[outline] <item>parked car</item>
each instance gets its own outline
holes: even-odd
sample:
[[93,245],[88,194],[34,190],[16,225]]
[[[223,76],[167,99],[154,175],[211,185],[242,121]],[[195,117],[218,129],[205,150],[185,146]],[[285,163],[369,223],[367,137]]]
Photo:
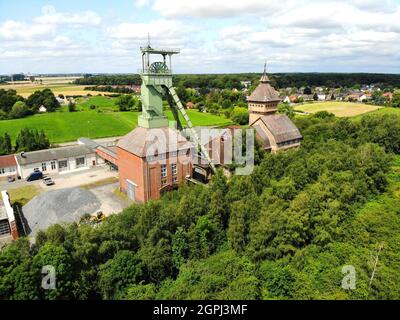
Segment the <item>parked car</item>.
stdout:
[[10,183],[15,181],[15,177],[13,176],[8,176],[7,179],[8,182]]
[[44,179],[43,177],[43,182],[46,186],[50,186],[55,184],[55,183],[52,179],[51,177],[45,177]]
[[26,179],[26,181],[30,182],[32,181],[39,180],[43,178],[43,173],[41,172],[34,172],[30,174]]

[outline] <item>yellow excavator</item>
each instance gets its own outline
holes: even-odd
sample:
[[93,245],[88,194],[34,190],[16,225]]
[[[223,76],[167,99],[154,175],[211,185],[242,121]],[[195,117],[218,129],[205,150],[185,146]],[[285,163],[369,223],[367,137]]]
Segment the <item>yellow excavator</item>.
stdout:
[[99,223],[105,220],[106,219],[106,215],[101,211],[99,211],[94,214],[90,216],[90,222],[95,224],[98,223]]

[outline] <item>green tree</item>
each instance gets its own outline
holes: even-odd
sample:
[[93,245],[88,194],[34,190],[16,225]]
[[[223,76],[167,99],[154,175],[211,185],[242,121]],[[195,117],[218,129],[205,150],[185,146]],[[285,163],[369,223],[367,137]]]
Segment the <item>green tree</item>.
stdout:
[[126,289],[131,285],[139,283],[143,278],[143,264],[132,251],[122,250],[117,253],[114,258],[109,260],[99,268],[99,287],[105,299],[113,299],[117,298],[121,295],[125,295]]
[[15,148],[17,152],[24,151],[32,151],[46,149],[50,147],[50,143],[43,130],[39,132],[36,128],[31,130],[26,128],[21,130],[16,139],[16,146]]
[[68,111],[71,112],[75,112],[76,110],[76,105],[73,101],[69,101],[68,106]]
[[116,104],[119,108],[119,111],[127,111],[131,110],[134,105],[135,101],[131,95],[122,95],[117,99]]
[[241,125],[243,125],[248,124],[249,118],[249,114],[247,109],[238,107],[235,107],[232,112],[231,115],[231,120]]
[[14,118],[14,119],[18,118],[22,118],[26,116],[27,115],[31,114],[30,110],[29,109],[25,103],[21,101],[17,101],[13,106],[9,114],[10,118]]
[[392,102],[392,106],[396,108],[400,108],[400,91],[398,91],[394,93],[393,96]]
[[11,138],[9,134],[7,133],[5,133],[3,137],[1,135],[0,138],[0,155],[7,155],[12,153],[12,149]]
[[54,300],[57,299],[72,299],[73,275],[73,262],[70,255],[63,246],[47,243],[42,247],[40,248],[37,254],[33,257],[32,262],[33,268],[35,272],[38,286],[41,286],[43,274],[42,273],[42,268],[46,266],[50,266],[55,268],[55,289],[47,290],[41,288],[41,294],[44,299]]

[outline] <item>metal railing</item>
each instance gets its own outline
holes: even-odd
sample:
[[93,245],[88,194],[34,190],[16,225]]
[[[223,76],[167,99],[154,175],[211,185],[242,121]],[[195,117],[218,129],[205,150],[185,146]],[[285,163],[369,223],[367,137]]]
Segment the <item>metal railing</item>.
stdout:
[[161,75],[171,75],[173,70],[169,69],[163,72],[159,72],[157,73],[152,71],[148,68],[143,69],[141,68],[137,70],[137,73],[140,74],[144,74]]

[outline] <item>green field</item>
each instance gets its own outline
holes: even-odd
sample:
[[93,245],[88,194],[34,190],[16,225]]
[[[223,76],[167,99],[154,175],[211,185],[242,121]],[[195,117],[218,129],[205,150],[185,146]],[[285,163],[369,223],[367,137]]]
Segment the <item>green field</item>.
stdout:
[[[120,136],[126,134],[137,126],[137,118],[140,112],[117,112],[107,111],[110,109],[115,109],[114,103],[114,99],[105,97],[93,97],[84,102],[78,101],[77,109],[85,111],[75,112],[71,113],[64,110],[54,113],[40,114],[21,119],[9,120],[4,120],[0,121],[0,135],[8,132],[14,142],[17,135],[22,128],[30,128],[43,129],[52,143],[59,143],[73,141],[81,137],[98,138]],[[230,120],[223,117],[213,115],[199,112],[194,110],[186,110],[189,116],[195,126],[220,126],[230,124]],[[90,111],[89,106],[94,103],[98,108]],[[168,110],[167,115],[170,120],[173,120],[172,112]]]
[[310,113],[315,113],[321,111],[326,111],[334,114],[338,117],[351,117],[359,115],[377,110],[382,107],[377,106],[369,105],[361,103],[343,102],[337,101],[333,101],[331,102],[326,102],[306,103],[301,105],[295,106],[295,110]]
[[82,95],[86,96],[88,94],[95,95],[102,94],[95,91],[87,91],[83,89],[87,86],[81,85],[77,85],[65,83],[57,84],[34,84],[28,83],[30,84],[3,85],[0,85],[0,89],[2,88],[7,90],[10,89],[16,89],[17,93],[25,98],[29,97],[33,93],[38,90],[42,90],[47,88],[52,90],[57,97],[59,94],[68,95]]

